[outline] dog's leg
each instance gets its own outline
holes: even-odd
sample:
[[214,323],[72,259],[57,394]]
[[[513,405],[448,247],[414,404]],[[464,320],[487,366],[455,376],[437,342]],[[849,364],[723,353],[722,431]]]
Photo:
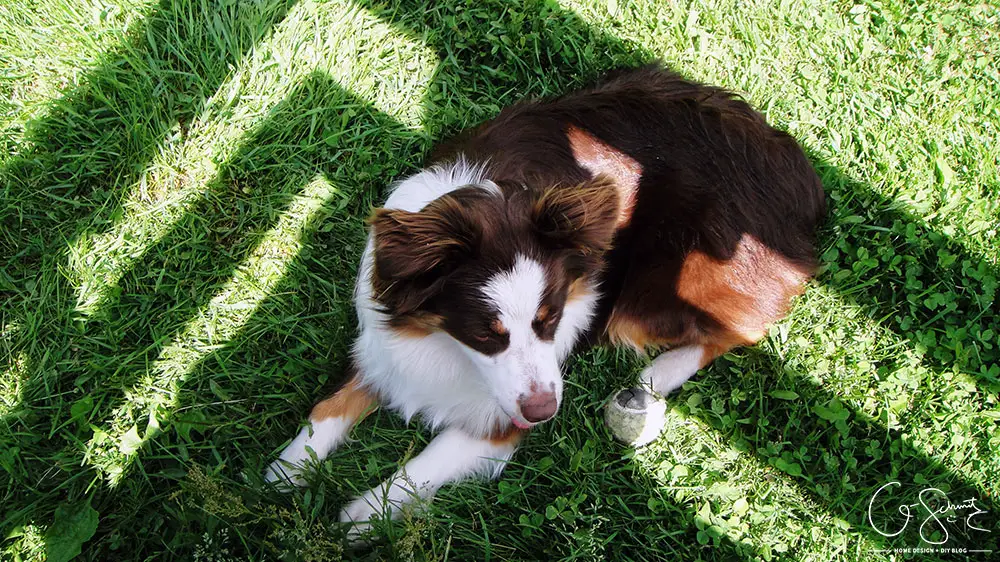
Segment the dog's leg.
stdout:
[[441,486],[477,475],[482,475],[492,478],[498,477],[512,456],[523,435],[523,431],[513,428],[497,437],[482,439],[472,437],[460,430],[451,428],[438,434],[423,451],[404,465],[394,476],[377,487],[368,491],[345,507],[340,516],[342,522],[354,523],[351,533],[355,537],[368,528],[370,519],[386,515],[392,518],[399,518],[405,505],[431,498]]
[[317,459],[323,459],[335,450],[347,437],[353,425],[377,403],[377,396],[359,385],[358,377],[355,375],[339,390],[332,396],[318,403],[313,409],[310,415],[310,424],[303,428],[298,435],[282,452],[278,460],[271,464],[265,474],[265,479],[269,482],[281,481],[297,485],[303,485],[302,474],[305,463],[311,458],[309,450],[313,451]]
[[711,345],[690,345],[669,350],[656,357],[650,365],[644,369],[640,376],[643,387],[659,395],[664,396],[677,389],[700,369],[711,363],[714,359],[728,350],[729,346]]

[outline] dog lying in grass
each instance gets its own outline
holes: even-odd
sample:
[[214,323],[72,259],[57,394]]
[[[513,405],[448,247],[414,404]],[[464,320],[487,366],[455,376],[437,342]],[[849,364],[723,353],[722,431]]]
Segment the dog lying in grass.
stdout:
[[729,349],[757,342],[782,315],[815,269],[814,232],[824,213],[824,192],[809,161],[794,138],[769,126],[763,116],[725,90],[689,81],[656,64],[614,72],[598,85],[553,100],[520,103],[437,149],[429,167],[397,183],[382,208],[373,213],[355,291],[359,330],[345,382],[340,390],[314,407],[307,425],[268,469],[267,480],[298,483],[310,449],[320,460],[336,450],[362,415],[381,404],[408,419],[417,416],[438,432],[430,444],[392,477],[347,505],[340,517],[360,531],[381,514],[399,515],[404,505],[433,496],[441,486],[475,475],[497,478],[530,428],[557,415],[563,390],[561,364],[575,348],[598,344],[624,345],[639,351],[667,347],[640,375],[645,387],[664,396]]

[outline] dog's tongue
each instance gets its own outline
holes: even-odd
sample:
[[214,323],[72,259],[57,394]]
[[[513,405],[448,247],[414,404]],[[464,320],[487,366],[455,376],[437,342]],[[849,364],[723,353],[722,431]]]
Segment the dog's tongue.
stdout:
[[517,418],[512,418],[512,422],[515,426],[519,428],[519,429],[526,430],[531,428],[531,425],[525,423]]

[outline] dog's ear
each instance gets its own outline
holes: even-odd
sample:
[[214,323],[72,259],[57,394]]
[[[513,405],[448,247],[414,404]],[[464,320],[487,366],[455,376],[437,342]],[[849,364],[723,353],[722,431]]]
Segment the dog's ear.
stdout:
[[602,174],[589,181],[574,187],[553,187],[542,193],[532,208],[532,220],[537,233],[543,241],[558,248],[576,251],[586,257],[598,255],[609,249],[616,231],[620,206],[619,195],[612,179]]
[[463,205],[452,196],[446,195],[436,200],[418,212],[379,208],[369,220],[374,232],[375,275],[383,282],[409,280],[430,274],[444,275],[474,251],[480,236],[480,228],[467,206]]

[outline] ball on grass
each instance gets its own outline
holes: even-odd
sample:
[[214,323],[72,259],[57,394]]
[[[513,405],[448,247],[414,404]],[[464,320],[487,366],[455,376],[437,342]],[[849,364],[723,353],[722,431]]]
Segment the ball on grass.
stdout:
[[666,424],[666,404],[664,400],[640,388],[623,389],[611,397],[605,407],[605,421],[615,438],[624,443],[636,447],[647,444],[655,439],[660,433]]

